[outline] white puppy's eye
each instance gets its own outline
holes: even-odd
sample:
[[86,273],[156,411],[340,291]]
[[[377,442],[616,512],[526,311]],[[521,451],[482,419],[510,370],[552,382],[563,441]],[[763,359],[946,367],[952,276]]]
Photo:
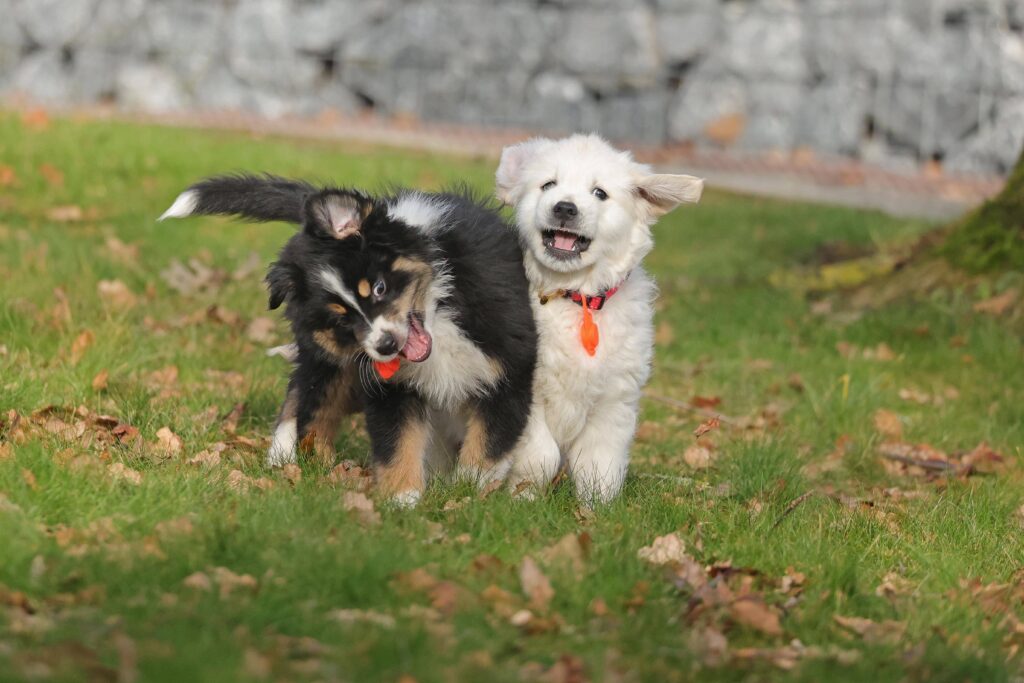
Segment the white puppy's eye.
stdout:
[[556,180],[550,180],[542,185],[541,188],[542,191],[546,191],[556,186]]
[[375,283],[372,291],[375,298],[380,298],[384,296],[387,291],[387,286],[383,279],[378,279]]
[[601,187],[596,187],[592,190],[592,194],[600,200],[603,201],[608,199],[608,195]]

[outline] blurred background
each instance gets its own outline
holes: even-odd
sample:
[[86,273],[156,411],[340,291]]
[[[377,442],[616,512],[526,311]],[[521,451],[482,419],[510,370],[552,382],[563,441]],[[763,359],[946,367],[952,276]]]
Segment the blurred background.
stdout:
[[[766,159],[817,168],[827,175],[829,162],[852,160],[897,173],[992,178],[1008,173],[1024,141],[1024,0],[331,0],[0,0],[0,92],[7,101],[65,107],[104,105],[117,111],[186,116],[242,114],[272,121],[305,117],[322,123],[372,119],[406,126],[437,122],[487,131],[550,132],[597,130],[618,142],[694,155],[706,165],[726,167],[729,159]],[[960,187],[967,202],[992,193],[997,184]]]

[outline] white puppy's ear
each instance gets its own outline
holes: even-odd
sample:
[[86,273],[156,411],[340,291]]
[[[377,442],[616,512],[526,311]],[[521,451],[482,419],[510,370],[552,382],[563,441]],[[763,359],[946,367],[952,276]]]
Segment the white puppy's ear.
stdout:
[[695,176],[676,174],[650,174],[639,178],[636,184],[636,193],[641,200],[647,204],[653,216],[658,217],[672,210],[682,203],[695,203],[699,201],[703,192],[704,180]]
[[516,190],[521,183],[524,170],[531,158],[541,149],[552,142],[549,138],[535,138],[503,148],[498,168],[495,175],[496,179],[496,197],[505,204],[512,204],[515,200]]

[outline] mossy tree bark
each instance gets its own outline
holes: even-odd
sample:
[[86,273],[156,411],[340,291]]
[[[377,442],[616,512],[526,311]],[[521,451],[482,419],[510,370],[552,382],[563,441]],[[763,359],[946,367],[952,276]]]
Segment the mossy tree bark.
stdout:
[[941,249],[952,262],[970,271],[1024,270],[1024,150],[1021,155],[1002,192],[962,219],[952,227]]

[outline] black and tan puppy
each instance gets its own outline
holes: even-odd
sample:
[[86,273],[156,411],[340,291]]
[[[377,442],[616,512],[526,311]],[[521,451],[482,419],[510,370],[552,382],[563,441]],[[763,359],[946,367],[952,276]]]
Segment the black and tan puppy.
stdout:
[[271,309],[285,303],[297,347],[297,359],[266,461],[273,466],[295,461],[297,445],[310,439],[319,452],[333,454],[333,442],[341,417],[360,408],[364,410],[380,487],[401,503],[414,504],[422,494],[429,472],[448,466],[456,453],[460,470],[483,484],[505,476],[529,416],[537,339],[520,249],[513,233],[494,209],[464,193],[426,193],[406,191],[379,198],[344,189],[314,187],[306,183],[269,176],[220,176],[201,181],[182,193],[162,218],[207,214],[235,215],[260,221],[281,220],[303,226],[285,246],[267,274]]

